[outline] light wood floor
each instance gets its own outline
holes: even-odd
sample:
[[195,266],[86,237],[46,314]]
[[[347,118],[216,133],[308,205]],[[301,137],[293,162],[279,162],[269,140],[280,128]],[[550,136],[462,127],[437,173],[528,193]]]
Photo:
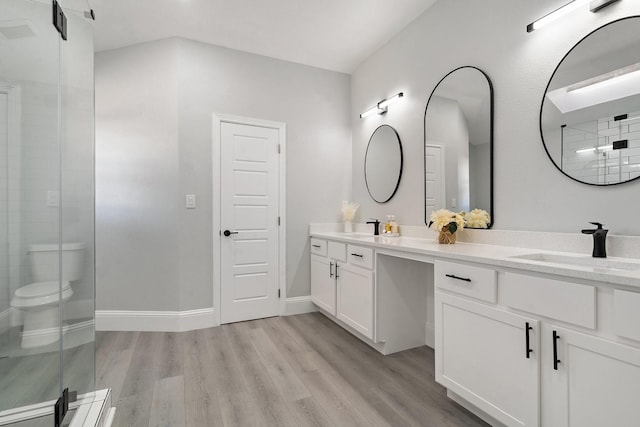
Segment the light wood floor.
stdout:
[[206,426],[477,426],[486,424],[447,398],[444,389],[434,382],[434,355],[431,349],[424,347],[387,356],[382,356],[319,313],[271,318],[182,333],[114,332],[98,332],[96,347],[97,389],[112,387],[114,405],[118,407],[114,426]]

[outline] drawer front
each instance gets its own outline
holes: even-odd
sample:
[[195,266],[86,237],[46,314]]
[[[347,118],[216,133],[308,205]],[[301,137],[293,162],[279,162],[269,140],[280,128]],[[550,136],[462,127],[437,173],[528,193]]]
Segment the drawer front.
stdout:
[[497,303],[497,274],[495,270],[463,264],[437,260],[434,267],[435,279],[435,283],[438,288],[492,303]]
[[352,245],[348,245],[347,249],[347,253],[349,264],[356,265],[365,268],[369,269],[373,269],[373,249],[359,246]]
[[614,290],[614,330],[616,335],[640,341],[640,293],[618,290]]
[[311,238],[311,253],[314,254],[322,256],[327,256],[327,241],[325,240],[315,238]]
[[514,273],[505,273],[500,282],[500,303],[513,308],[592,329],[596,329],[596,288],[592,286]]
[[346,248],[347,245],[345,243],[341,243],[329,241],[328,244],[328,256],[333,259],[345,262],[347,261]]

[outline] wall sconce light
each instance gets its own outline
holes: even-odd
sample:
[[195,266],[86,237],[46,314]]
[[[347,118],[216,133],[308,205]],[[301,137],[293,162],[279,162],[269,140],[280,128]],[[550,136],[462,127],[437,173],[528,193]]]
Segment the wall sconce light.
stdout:
[[540,28],[545,25],[574,10],[590,2],[590,11],[595,13],[613,3],[617,2],[619,0],[572,0],[572,1],[540,18],[527,26],[527,32],[531,32]]
[[373,107],[360,114],[360,118],[364,118],[371,115],[376,114],[382,114],[386,113],[389,105],[396,102],[404,96],[403,92],[399,92],[399,93],[389,98],[380,101]]

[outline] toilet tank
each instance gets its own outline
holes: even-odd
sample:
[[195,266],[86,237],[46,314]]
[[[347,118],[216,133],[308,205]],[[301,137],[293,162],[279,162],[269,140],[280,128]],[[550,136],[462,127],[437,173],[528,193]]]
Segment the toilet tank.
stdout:
[[[31,244],[28,248],[29,261],[33,282],[41,282],[45,281],[58,280],[58,276],[60,245],[56,244]],[[85,243],[62,243],[62,280],[71,281],[82,279],[84,262]]]

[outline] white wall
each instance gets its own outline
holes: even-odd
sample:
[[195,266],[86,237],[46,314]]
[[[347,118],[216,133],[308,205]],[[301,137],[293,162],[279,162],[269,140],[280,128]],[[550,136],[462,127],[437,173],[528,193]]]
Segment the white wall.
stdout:
[[[212,194],[212,112],[283,122],[287,125],[287,297],[309,294],[308,223],[313,222],[337,222],[342,200],[349,197],[351,152],[350,139],[350,76],[182,39],[170,39],[96,54],[96,97],[97,203],[96,222],[97,244],[97,309],[102,310],[186,310],[211,307],[213,299]],[[184,196],[196,193],[198,206],[195,210],[184,210]]]
[[[577,232],[594,220],[602,222],[615,234],[640,235],[640,223],[629,219],[629,212],[640,211],[640,200],[637,196],[640,181],[612,187],[593,187],[572,181],[560,173],[546,156],[539,133],[539,109],[546,85],[557,64],[571,47],[592,30],[614,19],[640,13],[640,1],[620,1],[594,15],[587,6],[533,33],[526,33],[527,24],[558,7],[558,1],[470,0],[448,0],[438,2],[417,19],[390,42],[360,65],[352,76],[353,169],[353,199],[361,203],[361,217],[382,217],[392,212],[401,224],[424,224],[423,143],[423,117],[428,96],[441,78],[456,67],[473,64],[485,71],[492,81],[495,93],[494,144],[495,229]],[[394,199],[385,205],[380,205],[369,199],[362,174],[364,154],[370,133],[383,122],[396,127],[403,144],[405,159],[402,181]],[[397,104],[390,106],[388,114],[360,119],[358,115],[379,100],[402,90],[406,97]]]

